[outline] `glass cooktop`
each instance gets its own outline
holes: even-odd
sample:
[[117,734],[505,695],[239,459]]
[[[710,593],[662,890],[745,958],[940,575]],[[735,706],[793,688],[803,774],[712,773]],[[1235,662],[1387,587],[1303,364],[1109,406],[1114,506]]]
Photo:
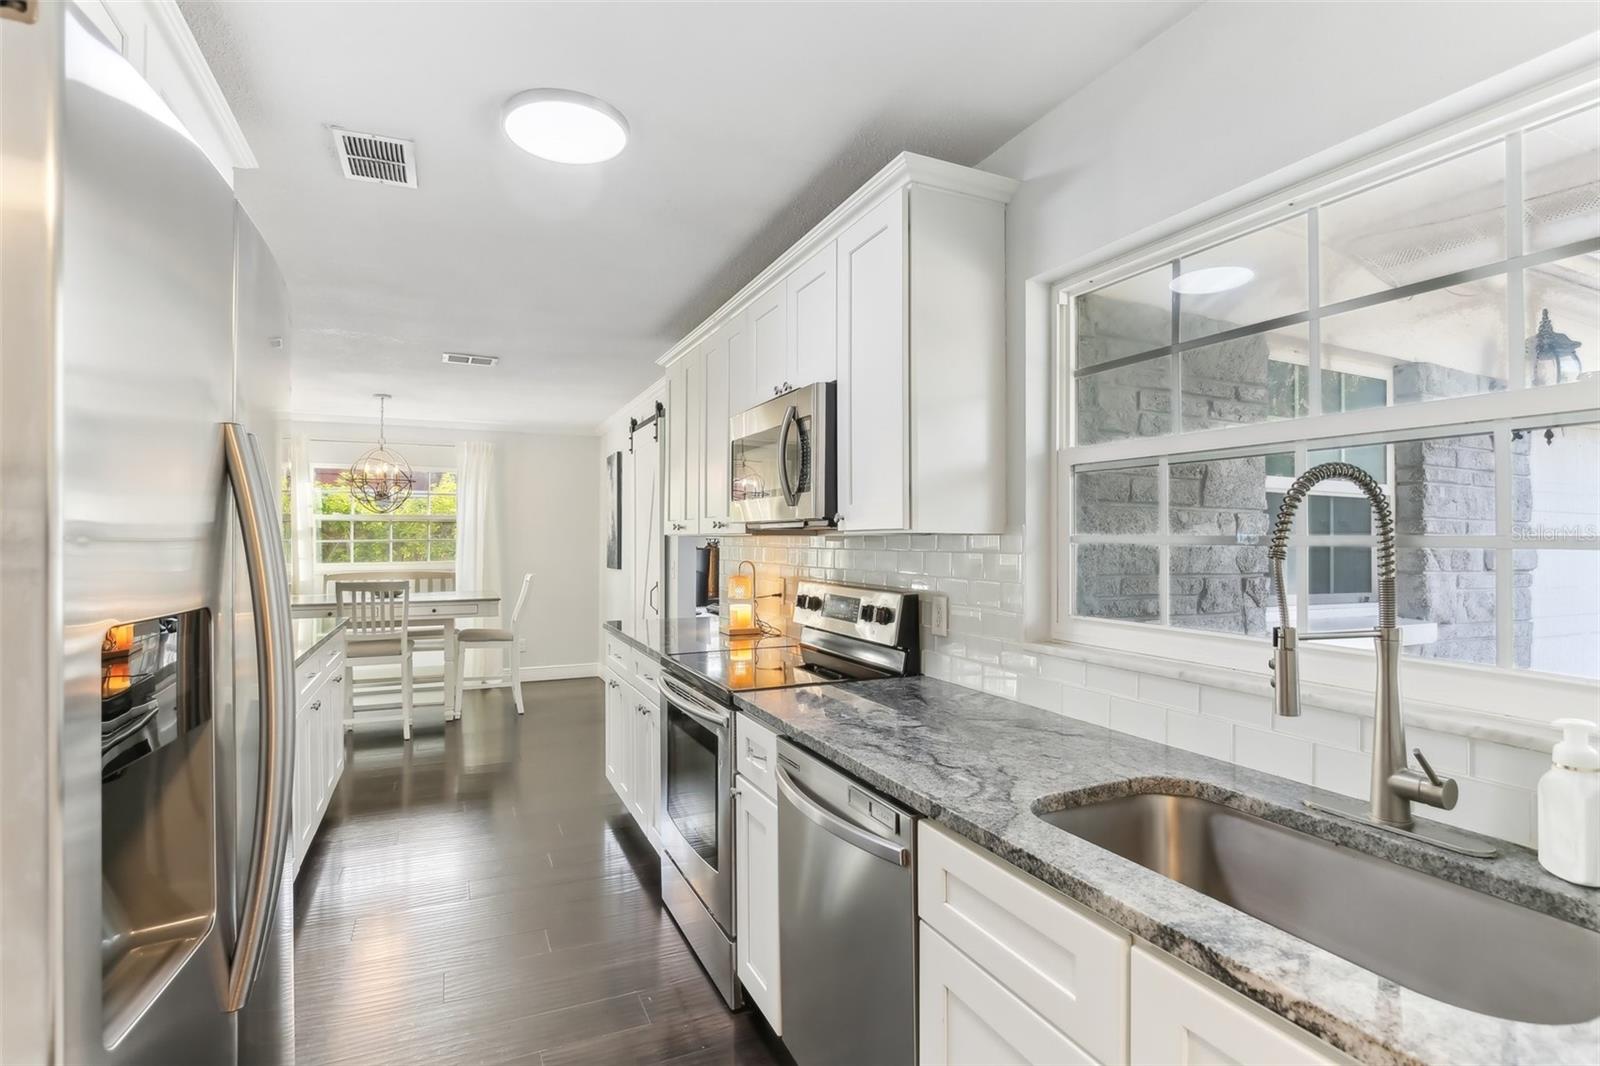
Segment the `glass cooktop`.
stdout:
[[734,646],[722,651],[672,656],[672,662],[728,691],[750,691],[839,682],[881,676],[864,668],[851,669],[852,665],[831,659],[826,664],[816,661],[802,646],[754,644],[747,647]]

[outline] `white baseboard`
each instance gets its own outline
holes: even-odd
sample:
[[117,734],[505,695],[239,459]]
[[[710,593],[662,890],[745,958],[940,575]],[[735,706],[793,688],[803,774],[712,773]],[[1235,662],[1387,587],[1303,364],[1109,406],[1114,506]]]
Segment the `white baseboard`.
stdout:
[[519,674],[523,682],[595,677],[600,677],[600,665],[592,662],[541,666],[523,666]]

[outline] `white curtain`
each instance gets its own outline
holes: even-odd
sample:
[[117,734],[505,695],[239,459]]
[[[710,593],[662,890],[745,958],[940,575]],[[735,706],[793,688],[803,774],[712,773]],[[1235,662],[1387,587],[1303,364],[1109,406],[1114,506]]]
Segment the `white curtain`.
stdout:
[[314,593],[320,591],[315,570],[315,532],[313,514],[315,491],[312,479],[309,438],[303,434],[294,434],[289,441],[289,458],[291,478],[293,569],[291,580],[295,593]]
[[[501,592],[500,583],[497,527],[495,450],[491,442],[471,441],[457,447],[457,536],[456,589],[471,591]],[[467,653],[459,666],[471,677],[489,674],[503,667],[493,660],[501,654],[496,651],[473,650]],[[458,622],[461,626],[490,624],[491,620],[483,617],[470,623]],[[502,603],[502,610],[509,612],[510,607]]]

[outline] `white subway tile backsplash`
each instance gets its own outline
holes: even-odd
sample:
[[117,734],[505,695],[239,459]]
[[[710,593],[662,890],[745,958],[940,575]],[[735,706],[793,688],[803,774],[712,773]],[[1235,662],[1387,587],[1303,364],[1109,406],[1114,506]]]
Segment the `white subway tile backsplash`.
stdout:
[[987,576],[996,581],[1009,582],[1021,582],[1021,563],[1020,556],[1012,554],[999,553],[986,556],[985,568]]
[[1001,660],[1001,665],[1019,674],[1037,674],[1039,670],[1038,656],[1030,652],[1010,649],[1002,649]]
[[1552,768],[1551,758],[1548,754],[1482,740],[1473,740],[1471,744],[1472,754],[1472,776],[1488,781],[1530,789],[1536,788],[1539,778]]
[[1057,682],[1038,676],[1019,675],[1017,679],[1017,699],[1032,706],[1058,713],[1062,712],[1064,690],[1063,686]]
[[1233,742],[1232,738],[1233,726],[1224,720],[1209,718],[1183,711],[1169,710],[1166,717],[1166,743],[1186,750],[1220,759],[1228,760],[1232,758]]
[[1051,655],[1041,656],[1039,662],[1040,672],[1045,677],[1067,684],[1082,687],[1087,686],[1086,665],[1080,661],[1063,658]]
[[1110,717],[1110,697],[1107,693],[1081,688],[1065,687],[1061,711],[1069,717],[1101,726],[1108,726]]
[[1363,800],[1370,798],[1370,755],[1362,752],[1317,744],[1314,753],[1313,784],[1320,788]]
[[984,575],[984,555],[974,552],[965,552],[952,555],[952,572],[955,577],[970,579],[981,579]]
[[1294,717],[1279,717],[1271,714],[1269,701],[1262,697],[1267,704],[1272,728],[1276,731],[1318,743],[1340,747],[1355,751],[1361,751],[1361,719],[1351,715],[1303,705],[1301,715]]
[[969,594],[971,602],[979,606],[998,608],[1001,604],[1001,587],[998,582],[985,580],[974,580],[969,582]]
[[1262,729],[1271,728],[1272,711],[1271,704],[1266,697],[1223,689],[1207,687],[1199,690],[1199,710],[1204,714],[1225,717]]
[[890,568],[902,574],[919,574],[925,571],[924,558],[922,552],[910,551],[890,554]]
[[1139,674],[1137,684],[1137,695],[1142,701],[1154,703],[1188,711],[1198,711],[1200,707],[1200,691],[1198,686],[1188,682],[1147,674]]
[[1089,687],[1102,690],[1117,695],[1132,697],[1137,696],[1139,675],[1132,672],[1090,663],[1087,667],[1086,683]]
[[1466,778],[1458,778],[1459,799],[1456,807],[1449,812],[1415,805],[1412,810],[1417,816],[1506,839],[1527,846],[1534,846],[1534,795],[1532,791]]
[[1165,743],[1166,739],[1166,709],[1119,697],[1112,697],[1109,722],[1110,727],[1130,734]]
[[[723,538],[723,578],[742,558],[757,563],[762,573],[792,581],[801,577],[931,591],[949,598],[950,636],[933,637],[924,620],[923,673],[1069,716],[1362,799],[1370,786],[1371,718],[1307,705],[1299,718],[1273,716],[1268,697],[1141,670],[1139,656],[1127,656],[1126,667],[1097,662],[1069,649],[1045,651],[1024,641],[1023,535],[900,534],[880,535],[835,534],[822,537]],[[1454,813],[1418,809],[1419,815],[1532,844],[1535,781],[1549,767],[1548,753],[1417,727],[1407,728],[1408,746],[1421,747],[1438,770],[1457,778],[1462,800]]]
[[1247,726],[1239,726],[1234,731],[1234,761],[1247,767],[1310,784],[1313,780],[1313,745],[1307,741]]
[[1407,756],[1411,749],[1420,748],[1431,765],[1441,774],[1457,774],[1464,775],[1470,772],[1470,743],[1466,737],[1439,733],[1416,727],[1407,727],[1406,732]]

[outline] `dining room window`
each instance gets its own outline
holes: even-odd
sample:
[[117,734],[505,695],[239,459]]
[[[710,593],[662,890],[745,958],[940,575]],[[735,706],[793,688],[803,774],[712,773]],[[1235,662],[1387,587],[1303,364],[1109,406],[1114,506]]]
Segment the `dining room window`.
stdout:
[[457,474],[451,469],[420,470],[414,473],[411,495],[391,513],[372,513],[351,494],[346,468],[315,465],[312,478],[316,560],[321,567],[371,564],[375,566],[454,564],[457,551]]
[[[1600,679],[1600,319],[1600,113],[1592,89],[1509,108],[1475,128],[1458,127],[1405,145],[1066,280],[1057,287],[1057,525],[1053,630],[1056,639],[1240,664],[1261,671],[1256,647],[1179,643],[1178,632],[1263,641],[1278,614],[1265,554],[1277,508],[1295,477],[1323,461],[1358,465],[1384,488],[1396,518],[1398,605],[1408,656],[1445,663]],[[1377,589],[1372,508],[1353,484],[1319,483],[1295,516],[1285,600],[1295,624],[1312,629],[1355,629],[1375,625]]]

